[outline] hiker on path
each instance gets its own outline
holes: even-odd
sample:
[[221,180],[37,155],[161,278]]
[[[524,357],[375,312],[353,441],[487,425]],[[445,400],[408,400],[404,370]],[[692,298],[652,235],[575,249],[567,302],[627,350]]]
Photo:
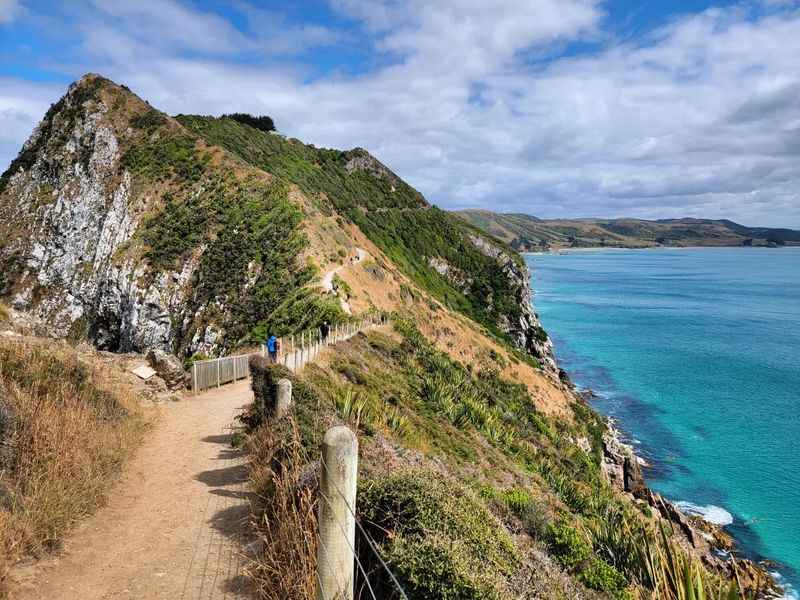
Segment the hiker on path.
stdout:
[[322,344],[326,342],[330,332],[330,326],[327,320],[325,321],[324,321],[320,328]]
[[279,342],[277,337],[273,334],[267,339],[267,348],[270,358],[272,362],[277,362],[278,351],[279,347]]

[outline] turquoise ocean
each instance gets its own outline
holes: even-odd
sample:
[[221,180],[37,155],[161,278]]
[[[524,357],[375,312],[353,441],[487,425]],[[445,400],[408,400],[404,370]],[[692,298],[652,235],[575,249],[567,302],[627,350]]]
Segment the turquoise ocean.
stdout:
[[598,395],[592,404],[619,424],[639,451],[653,465],[647,474],[649,485],[667,497],[723,525],[739,540],[742,552],[752,558],[768,558],[781,564],[775,570],[787,586],[788,596],[794,598],[800,586],[800,248],[759,249],[751,248],[699,249],[676,249],[571,251],[565,254],[532,254],[525,257],[531,269],[535,308],[555,344],[556,356],[578,387],[593,389]]

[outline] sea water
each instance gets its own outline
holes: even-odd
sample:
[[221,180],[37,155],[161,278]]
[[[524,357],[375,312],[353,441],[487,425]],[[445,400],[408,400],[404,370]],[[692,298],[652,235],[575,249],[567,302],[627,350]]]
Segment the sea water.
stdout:
[[800,248],[678,249],[571,251],[565,254],[525,255],[531,269],[535,308],[553,340],[557,357],[579,387],[590,388],[598,394],[593,405],[601,412],[614,418],[653,467],[647,475],[650,486],[687,509],[725,526],[739,540],[741,550],[751,558],[767,558],[780,563],[779,572],[792,595],[800,586]]

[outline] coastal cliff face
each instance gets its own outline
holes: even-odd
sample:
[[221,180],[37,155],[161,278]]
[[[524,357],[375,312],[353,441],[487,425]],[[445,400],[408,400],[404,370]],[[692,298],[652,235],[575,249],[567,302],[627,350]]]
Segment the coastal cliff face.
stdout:
[[131,256],[119,256],[139,226],[145,207],[133,193],[134,181],[130,172],[121,164],[124,147],[131,142],[131,130],[112,116],[112,97],[103,81],[89,75],[71,87],[65,96],[52,107],[25,145],[4,179],[0,204],[0,241],[0,262],[3,268],[2,291],[16,308],[31,312],[39,321],[42,333],[59,337],[88,337],[100,347],[123,350],[157,347],[169,349],[173,338],[173,318],[179,314],[194,267],[191,261],[178,270],[146,279],[146,264]]
[[514,291],[514,300],[522,308],[516,319],[502,318],[499,323],[500,328],[510,335],[518,346],[524,349],[539,360],[543,368],[551,374],[558,374],[558,369],[553,352],[553,345],[533,309],[532,294],[530,286],[530,274],[527,266],[512,258],[507,252],[478,235],[470,234],[469,239],[481,252],[497,261],[505,275],[511,283],[511,287]]

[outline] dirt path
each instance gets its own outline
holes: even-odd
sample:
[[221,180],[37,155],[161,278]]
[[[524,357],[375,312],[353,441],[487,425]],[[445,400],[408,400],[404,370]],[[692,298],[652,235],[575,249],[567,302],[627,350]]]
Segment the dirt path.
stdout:
[[229,428],[240,408],[253,399],[248,380],[165,405],[152,433],[126,469],[122,479],[111,493],[108,505],[82,524],[68,538],[63,552],[19,571],[16,576],[20,588],[15,597],[25,600],[158,599],[250,599],[240,573],[243,561],[241,554],[249,511],[244,460],[242,453],[231,448]]
[[321,281],[321,285],[324,291],[329,292],[333,291],[333,280],[334,276],[346,268],[355,264],[362,262],[367,257],[367,252],[360,248],[355,248],[356,255],[352,257],[345,263],[327,272],[323,277]]

